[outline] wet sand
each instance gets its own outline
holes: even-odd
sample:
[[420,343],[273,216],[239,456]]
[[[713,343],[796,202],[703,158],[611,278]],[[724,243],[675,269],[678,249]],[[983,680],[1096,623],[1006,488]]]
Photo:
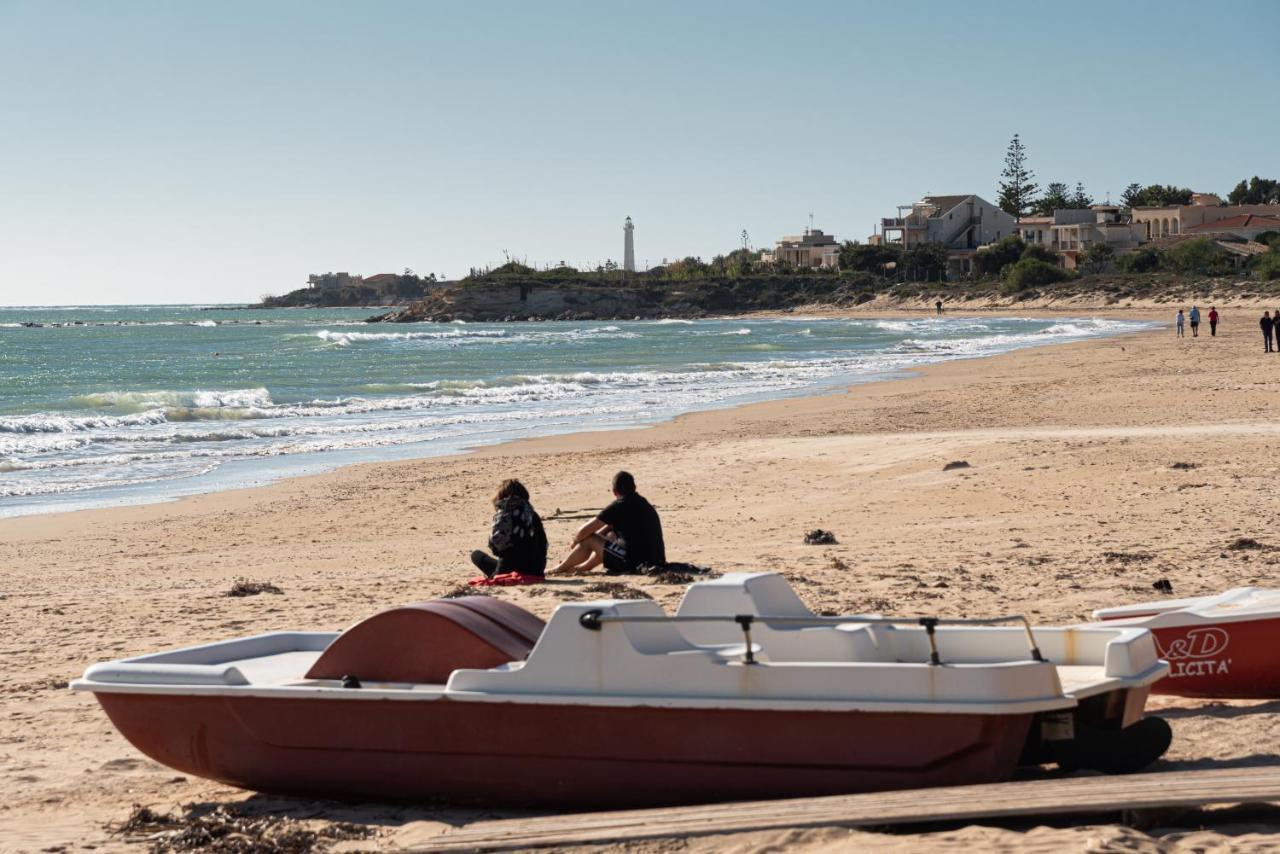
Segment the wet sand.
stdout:
[[[1240,536],[1279,546],[1280,355],[1262,353],[1254,311],[1241,311],[1213,338],[1176,340],[1171,330],[1043,348],[931,367],[912,378],[862,385],[843,392],[690,415],[653,427],[524,441],[448,458],[357,466],[260,488],[198,496],[174,503],[0,520],[0,646],[6,666],[0,680],[0,850],[81,849],[140,850],[104,829],[140,803],[168,812],[186,803],[218,803],[322,821],[353,818],[376,826],[376,838],[338,845],[363,849],[409,847],[481,813],[381,805],[350,807],[266,798],[176,774],[144,758],[119,737],[91,698],[66,692],[65,683],[94,661],[274,629],[339,629],[388,604],[434,598],[473,576],[465,556],[486,539],[490,494],[506,475],[523,479],[543,515],[604,504],[612,471],[626,467],[663,515],[670,559],[711,565],[716,571],[780,570],[814,609],[956,616],[1022,612],[1045,624],[1084,620],[1093,608],[1158,597],[1151,583],[1167,578],[1181,597],[1243,585],[1277,586],[1280,552],[1226,550]],[[1236,812],[1193,815],[1190,828],[1141,831],[1119,825],[1043,828],[969,826],[918,834],[880,834],[828,829],[687,840],[690,850],[842,847],[1040,850],[1154,847],[1158,845],[1280,846],[1280,817]],[[1160,767],[1186,768],[1280,764],[1280,704],[1156,700],[1151,705],[1174,725],[1175,744]],[[544,616],[592,580],[567,579],[497,594]],[[223,596],[237,578],[275,583],[283,595]],[[673,608],[683,588],[640,580],[628,582]],[[550,520],[547,528],[557,557],[579,521]],[[802,534],[816,526],[835,532],[836,546],[805,546]],[[664,850],[686,843],[640,843],[641,850]],[[1164,310],[1123,315],[1169,320]],[[970,467],[944,472],[944,464],[960,459]]]

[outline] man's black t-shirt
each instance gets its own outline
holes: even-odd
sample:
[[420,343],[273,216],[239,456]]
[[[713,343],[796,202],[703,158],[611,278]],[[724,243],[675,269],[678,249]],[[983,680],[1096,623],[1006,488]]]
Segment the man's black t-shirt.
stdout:
[[617,499],[599,513],[597,518],[614,529],[618,536],[626,543],[626,562],[633,567],[645,564],[660,566],[666,563],[664,542],[660,520],[657,512],[648,501],[636,492]]

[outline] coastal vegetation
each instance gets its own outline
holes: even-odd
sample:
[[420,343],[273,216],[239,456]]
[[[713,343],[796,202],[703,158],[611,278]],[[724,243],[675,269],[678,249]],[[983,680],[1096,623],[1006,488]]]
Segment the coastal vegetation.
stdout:
[[264,295],[257,308],[327,307],[358,307],[402,304],[423,297],[437,280],[434,274],[418,277],[412,269],[406,268],[402,274],[379,276],[376,286],[365,283],[350,286],[321,288],[310,286],[294,290],[281,296]]

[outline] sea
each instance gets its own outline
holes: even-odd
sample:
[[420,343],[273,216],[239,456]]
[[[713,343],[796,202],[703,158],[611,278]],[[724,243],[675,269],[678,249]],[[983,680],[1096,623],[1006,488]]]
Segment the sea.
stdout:
[[596,322],[367,324],[370,309],[245,310],[221,305],[0,308],[0,517],[165,500],[196,493],[254,485],[358,462],[434,456],[518,438],[648,424],[690,411],[827,390],[900,375],[922,365],[1141,330],[1149,324],[1108,318],[942,317],[898,319],[802,317]]

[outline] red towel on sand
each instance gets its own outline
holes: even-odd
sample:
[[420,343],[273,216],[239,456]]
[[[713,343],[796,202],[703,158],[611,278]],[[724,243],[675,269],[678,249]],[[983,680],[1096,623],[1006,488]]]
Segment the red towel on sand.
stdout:
[[493,576],[489,578],[481,576],[470,580],[468,584],[475,587],[504,586],[517,586],[544,583],[546,577],[539,575],[526,575],[516,572],[511,572]]

